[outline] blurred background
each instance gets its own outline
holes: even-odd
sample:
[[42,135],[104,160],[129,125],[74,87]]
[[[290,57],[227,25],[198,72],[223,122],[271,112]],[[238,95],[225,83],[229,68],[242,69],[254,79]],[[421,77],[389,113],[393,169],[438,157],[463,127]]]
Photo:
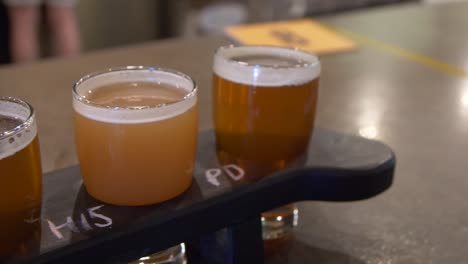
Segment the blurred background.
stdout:
[[[400,4],[404,2],[418,2],[422,4],[453,1],[455,0],[427,0],[423,1],[413,0],[273,0],[142,0],[135,1],[125,0],[79,0],[73,7],[77,20],[81,53],[107,48],[172,37],[191,37],[204,34],[219,34],[224,26],[243,23],[292,19],[310,16],[315,17],[340,12],[344,12],[383,5]],[[11,63],[9,39],[11,28],[11,22],[8,15],[8,6],[2,1],[0,8],[0,63]],[[39,12],[44,15],[39,18],[39,26],[38,35],[40,47],[39,59],[47,58],[54,55],[50,38],[48,37],[51,33],[45,16],[46,8],[42,5]]]

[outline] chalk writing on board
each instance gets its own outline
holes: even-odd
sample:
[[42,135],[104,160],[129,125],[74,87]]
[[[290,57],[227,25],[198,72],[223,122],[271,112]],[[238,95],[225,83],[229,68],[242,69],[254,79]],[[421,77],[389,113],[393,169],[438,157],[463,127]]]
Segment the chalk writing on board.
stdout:
[[229,176],[232,180],[237,181],[241,180],[244,177],[245,173],[243,169],[238,166],[234,164],[230,164],[228,165],[223,166],[220,168],[212,168],[205,171],[205,176],[208,182],[213,185],[217,187],[221,185],[219,179],[218,181],[218,177],[222,175],[222,171],[223,172]]
[[243,169],[238,166],[234,164],[230,164],[222,167],[223,171],[232,179],[236,181],[237,181],[241,180],[244,176],[245,173]]
[[40,213],[38,209],[37,208],[33,208],[30,212],[30,216],[23,221],[27,223],[29,224],[32,224],[36,222],[40,221]]
[[49,227],[51,231],[58,239],[62,239],[64,238],[61,232],[60,233],[60,229],[67,228],[71,231],[76,233],[79,232],[79,231],[74,222],[70,216],[68,216],[65,223],[61,225],[55,225],[52,221],[48,220],[47,220]]
[[205,175],[206,178],[208,182],[217,187],[220,186],[220,183],[218,179],[216,178],[220,176],[222,172],[220,169],[213,168],[211,169],[206,170]]
[[77,222],[73,220],[71,216],[66,217],[65,223],[57,225],[47,218],[48,225],[51,231],[57,239],[63,239],[64,237],[61,230],[66,229],[70,231],[75,233],[79,233],[81,229],[87,231],[89,231],[95,228],[111,227],[113,222],[112,219],[104,215],[97,212],[97,210],[101,209],[104,205],[93,207],[87,209],[89,216],[93,222],[90,222],[86,217],[83,212],[80,216],[80,220]]

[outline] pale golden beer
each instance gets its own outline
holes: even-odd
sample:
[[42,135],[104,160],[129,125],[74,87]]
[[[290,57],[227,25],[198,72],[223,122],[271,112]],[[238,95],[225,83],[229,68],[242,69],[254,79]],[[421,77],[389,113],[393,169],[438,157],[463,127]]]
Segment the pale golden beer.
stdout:
[[42,174],[41,169],[39,146],[37,136],[37,130],[34,111],[30,105],[23,101],[9,97],[0,97],[0,173],[1,177],[0,192],[0,263],[7,255],[18,254],[27,249],[27,245],[38,240],[41,203]]
[[[315,55],[297,50],[277,47],[259,46],[242,46],[238,47],[222,47],[217,50],[214,60],[213,93],[217,156],[221,164],[235,164],[245,171],[244,181],[251,181],[267,176],[279,170],[295,165],[299,165],[304,161],[314,124],[318,94],[319,79],[321,68],[319,60]],[[265,254],[270,254],[291,238],[291,230],[297,223],[298,211],[295,205],[291,204],[262,214],[262,222]]]
[[191,185],[195,159],[197,132],[197,87],[191,78],[181,73],[169,70],[138,67],[128,67],[84,77],[76,84],[73,91],[73,100],[76,148],[86,190],[94,197],[107,203],[119,205],[146,205],[160,202],[173,198],[186,190]]
[[214,120],[216,134],[217,154],[221,163],[234,163],[244,168],[248,180],[260,178],[294,163],[306,152],[313,127],[317,102],[320,68],[320,64],[316,56],[302,51],[273,47],[245,46],[219,48],[215,55],[213,84]]

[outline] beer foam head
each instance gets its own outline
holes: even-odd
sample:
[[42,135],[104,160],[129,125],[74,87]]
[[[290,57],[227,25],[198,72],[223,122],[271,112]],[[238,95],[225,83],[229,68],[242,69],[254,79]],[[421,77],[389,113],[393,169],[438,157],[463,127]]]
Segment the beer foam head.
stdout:
[[[194,106],[197,99],[196,95],[197,89],[195,82],[188,76],[182,73],[168,69],[137,67],[130,67],[111,69],[106,72],[88,75],[80,79],[75,85],[73,89],[73,107],[76,112],[88,118],[102,122],[115,123],[128,123],[126,124],[154,122],[177,116],[185,112]],[[87,94],[101,87],[113,84],[123,83],[124,82],[152,82],[158,84],[165,84],[172,87],[186,91],[185,96],[181,99],[170,103],[153,106],[131,107],[113,107],[94,103],[86,99]]]
[[231,47],[222,47],[217,50],[214,61],[214,72],[219,76],[230,81],[246,85],[275,87],[299,85],[309,82],[319,77],[321,69],[320,63],[318,57],[308,52],[293,49],[269,46],[245,46]]
[[25,102],[15,98],[7,97],[0,97],[0,160],[13,155],[28,146],[33,141],[37,134],[37,128],[34,113],[32,107]]

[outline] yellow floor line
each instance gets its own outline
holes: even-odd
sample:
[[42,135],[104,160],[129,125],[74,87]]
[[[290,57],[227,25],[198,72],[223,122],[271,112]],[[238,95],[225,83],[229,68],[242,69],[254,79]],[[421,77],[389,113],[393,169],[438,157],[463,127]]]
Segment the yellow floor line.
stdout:
[[343,29],[335,28],[333,29],[349,37],[355,41],[362,44],[387,53],[403,58],[421,65],[429,67],[447,74],[459,77],[468,77],[468,72],[458,67],[430,57],[425,55],[416,53],[412,51],[404,49],[400,47],[388,44],[384,42],[377,40],[352,32]]

